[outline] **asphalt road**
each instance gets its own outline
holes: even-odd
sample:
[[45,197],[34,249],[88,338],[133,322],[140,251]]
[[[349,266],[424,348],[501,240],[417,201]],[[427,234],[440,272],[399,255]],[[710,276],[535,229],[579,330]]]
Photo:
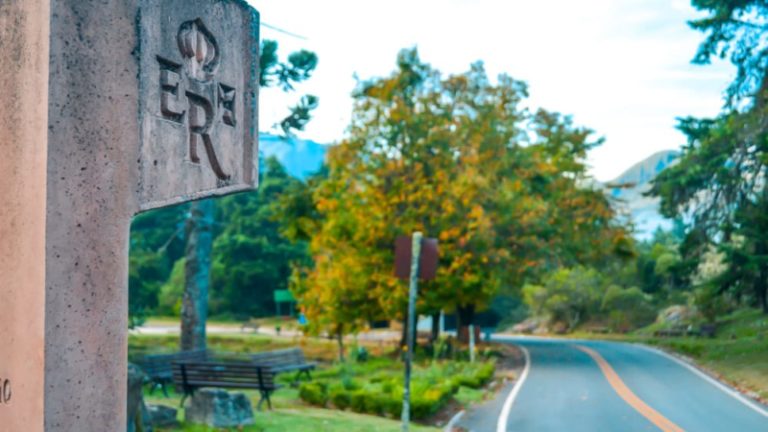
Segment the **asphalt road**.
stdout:
[[733,391],[674,359],[655,350],[636,345],[608,342],[506,337],[493,337],[496,341],[516,343],[528,352],[528,366],[505,402],[497,427],[497,432],[514,431],[559,431],[578,432],[612,431],[727,432],[768,431],[768,410],[738,395]]

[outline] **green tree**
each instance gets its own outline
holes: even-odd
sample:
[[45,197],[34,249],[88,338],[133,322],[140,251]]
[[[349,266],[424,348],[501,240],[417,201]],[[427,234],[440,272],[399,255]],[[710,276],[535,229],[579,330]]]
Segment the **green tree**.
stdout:
[[[688,218],[690,225],[687,241],[688,250],[685,258],[700,257],[709,250],[710,244],[721,244],[727,253],[730,271],[721,280],[720,293],[733,289],[743,294],[745,287],[750,287],[757,303],[767,311],[765,278],[760,275],[768,275],[768,221],[762,215],[768,193],[765,162],[768,158],[768,118],[765,114],[766,106],[756,105],[744,112],[733,111],[709,120],[684,119],[680,127],[688,136],[689,141],[678,164],[664,171],[654,180],[651,193],[661,197],[661,212],[668,216],[682,216]],[[742,235],[746,241],[737,248],[727,246],[734,235]]]
[[709,64],[712,58],[728,58],[737,69],[737,74],[728,91],[728,98],[731,105],[743,98],[751,99],[760,94],[764,95],[768,83],[765,79],[768,68],[768,4],[763,0],[692,0],[693,7],[708,14],[706,17],[690,21],[691,27],[707,34],[705,40],[701,43],[694,59],[695,64]]
[[308,233],[307,225],[315,231],[310,234],[313,266],[297,272],[296,295],[311,321],[335,333],[343,324],[356,329],[369,320],[403,318],[408,287],[392,276],[393,243],[396,236],[419,230],[439,239],[441,255],[437,279],[424,283],[418,307],[422,313],[457,312],[461,326],[472,323],[475,312],[486,307],[501,288],[519,288],[525,279],[557,266],[603,261],[609,255],[633,254],[626,231],[613,221],[614,212],[602,191],[589,188],[585,162],[586,151],[599,143],[590,130],[574,126],[568,117],[540,110],[532,115],[520,107],[527,94],[526,85],[503,74],[492,84],[481,63],[474,63],[466,73],[444,77],[419,58],[415,50],[402,50],[397,59],[397,69],[391,76],[361,82],[354,94],[355,102],[349,137],[329,152],[327,174],[312,187],[312,206],[307,205],[309,193],[303,189],[286,207],[303,222],[287,222],[294,234]]
[[656,317],[656,312],[650,296],[637,287],[632,287],[626,288],[616,285],[611,285],[606,290],[602,301],[601,308],[602,313],[607,314],[611,322],[613,330],[625,332],[634,328],[645,326],[653,322]]
[[288,281],[291,274],[291,264],[305,263],[308,259],[305,241],[293,243],[280,233],[282,222],[277,215],[278,200],[289,190],[295,188],[303,182],[290,176],[275,158],[267,158],[261,168],[260,185],[257,191],[225,197],[217,202],[217,219],[225,222],[213,245],[212,293],[211,306],[212,313],[243,318],[253,316],[266,316],[274,314],[273,291],[288,288]]
[[[654,181],[651,194],[661,197],[661,210],[666,215],[686,218],[689,226],[686,238],[681,247],[681,256],[685,262],[691,263],[707,254],[714,244],[725,255],[727,270],[708,284],[715,284],[714,292],[720,295],[728,293],[747,298],[768,312],[768,220],[763,216],[768,196],[765,165],[768,160],[768,122],[766,98],[768,94],[768,31],[768,5],[762,1],[693,0],[694,7],[709,13],[708,17],[691,22],[692,27],[707,33],[694,61],[707,64],[713,56],[728,57],[739,71],[728,91],[727,111],[712,119],[684,118],[678,126],[688,137],[680,163],[664,172]],[[698,266],[688,265],[688,270],[693,274]],[[744,242],[733,242],[735,235],[743,238]]]
[[522,290],[523,298],[527,305],[539,316],[546,316],[551,324],[564,323],[568,331],[572,331],[580,324],[584,322],[600,310],[604,292],[604,282],[600,274],[594,268],[576,267],[574,268],[561,268],[544,277],[542,285],[525,285]]
[[133,221],[131,228],[129,264],[129,321],[132,326],[140,325],[146,315],[156,312],[161,287],[169,276],[171,269],[171,264],[184,255],[184,228],[185,214],[190,204],[182,205],[160,209],[140,214]]
[[[188,223],[188,241],[185,258],[186,270],[186,279],[181,321],[181,344],[183,349],[205,349],[205,331],[208,308],[208,295],[211,276],[211,254],[213,243],[214,206],[212,202],[204,200],[192,203]],[[290,54],[286,62],[280,62],[277,53],[278,45],[276,41],[266,40],[261,43],[260,52],[260,72],[259,83],[261,87],[278,86],[285,91],[294,91],[294,85],[310,78],[318,62],[317,55],[304,49]],[[295,130],[302,130],[311,117],[311,111],[318,106],[318,97],[311,95],[305,95],[290,109],[290,113],[280,123],[280,127],[286,136],[291,134]]]

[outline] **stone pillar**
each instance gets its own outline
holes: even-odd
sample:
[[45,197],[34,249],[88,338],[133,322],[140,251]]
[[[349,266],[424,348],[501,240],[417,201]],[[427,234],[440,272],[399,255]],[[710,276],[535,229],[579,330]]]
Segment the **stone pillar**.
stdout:
[[0,430],[11,432],[62,431],[95,432],[126,430],[127,299],[128,239],[130,220],[137,212],[178,202],[255,188],[257,150],[258,14],[237,0],[9,0],[0,2],[0,135],[0,350]]
[[0,430],[19,431],[41,431],[43,426],[44,340],[45,277],[46,167],[48,92],[49,5],[47,0],[30,0],[13,2],[0,1],[0,55],[6,59],[0,65],[0,308]]

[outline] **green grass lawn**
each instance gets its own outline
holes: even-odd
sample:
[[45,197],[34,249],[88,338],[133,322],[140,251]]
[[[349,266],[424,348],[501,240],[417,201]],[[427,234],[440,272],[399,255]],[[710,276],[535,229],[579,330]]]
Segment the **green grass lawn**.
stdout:
[[[312,408],[282,409],[266,413],[257,413],[254,425],[245,427],[241,429],[232,429],[233,431],[256,432],[365,432],[371,431],[392,432],[401,431],[401,425],[399,421],[352,413],[332,410]],[[210,432],[223,430],[197,425],[186,425],[179,429],[162,430],[158,432]],[[422,432],[441,430],[436,428],[412,425],[410,430]]]
[[[298,399],[298,390],[290,388],[278,390],[273,396],[273,410],[254,411],[254,424],[240,429],[231,429],[246,432],[299,432],[303,431],[316,432],[329,432],[400,431],[400,421],[345,411],[341,411],[311,407],[304,404]],[[169,398],[165,398],[157,392],[152,396],[145,394],[145,402],[153,404],[160,404],[178,408],[180,398],[171,390]],[[160,432],[206,432],[223,431],[205,426],[183,424],[180,428],[168,429],[160,429]],[[411,429],[418,432],[438,431],[438,428],[418,425],[412,425]],[[259,397],[255,392],[245,391],[251,400],[255,410]],[[183,422],[183,409],[179,409],[179,420]]]

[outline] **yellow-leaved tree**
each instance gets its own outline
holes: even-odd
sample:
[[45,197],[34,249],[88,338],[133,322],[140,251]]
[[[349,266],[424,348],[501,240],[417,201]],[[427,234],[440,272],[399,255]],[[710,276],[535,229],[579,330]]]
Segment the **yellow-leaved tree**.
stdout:
[[617,252],[631,254],[631,244],[624,230],[616,225],[608,198],[590,185],[584,161],[588,149],[599,143],[590,130],[574,127],[569,118],[543,111],[532,114],[521,106],[528,92],[525,84],[504,74],[491,83],[481,63],[474,63],[466,73],[444,77],[419,59],[415,49],[401,51],[393,75],[361,82],[354,94],[355,106],[347,138],[329,150],[325,172],[300,191],[283,199],[285,225],[293,236],[308,238],[315,265],[296,270],[291,286],[313,329],[341,335],[358,331],[372,321],[404,318],[407,301],[407,284],[393,277],[394,238],[417,230],[439,239],[440,263],[436,279],[420,284],[419,313],[456,312],[461,327],[472,323],[476,311],[483,309],[498,291],[519,289],[525,280],[548,268],[598,260]]

